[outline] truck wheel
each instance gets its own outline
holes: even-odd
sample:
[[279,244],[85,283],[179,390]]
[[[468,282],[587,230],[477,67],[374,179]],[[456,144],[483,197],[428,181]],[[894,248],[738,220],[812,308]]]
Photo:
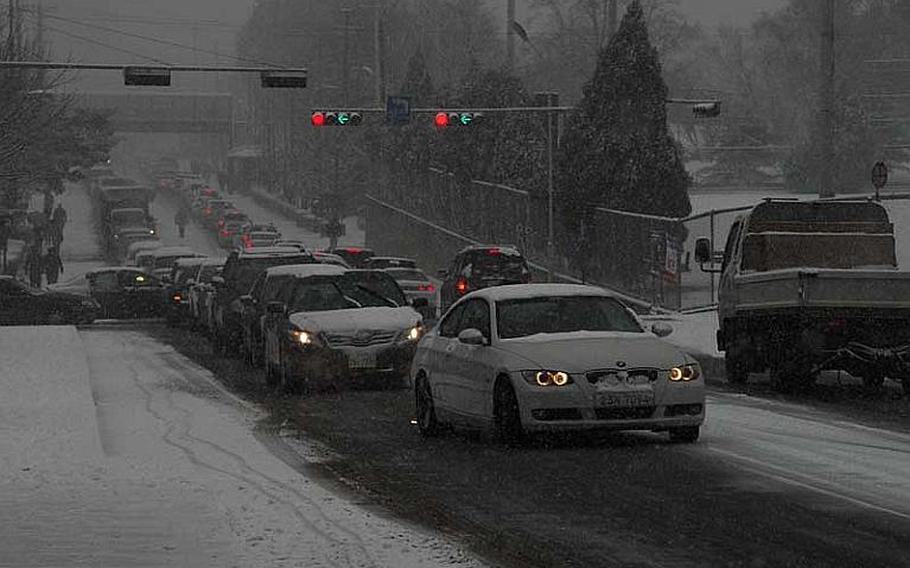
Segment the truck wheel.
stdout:
[[885,377],[881,372],[871,371],[863,377],[864,388],[870,392],[878,392],[883,385]]
[[733,351],[727,351],[725,358],[725,372],[727,381],[731,384],[740,385],[747,383],[749,376],[749,367],[743,357],[736,356]]
[[792,365],[785,364],[777,364],[772,366],[769,373],[773,387],[779,392],[789,394],[802,393],[808,391],[815,382],[816,378],[816,374],[802,366]]

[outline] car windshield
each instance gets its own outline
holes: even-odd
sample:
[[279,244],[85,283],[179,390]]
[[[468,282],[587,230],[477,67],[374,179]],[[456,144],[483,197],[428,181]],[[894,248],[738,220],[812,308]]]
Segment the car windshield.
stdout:
[[349,282],[356,288],[365,290],[367,293],[371,293],[373,297],[378,297],[395,306],[403,306],[407,305],[407,301],[401,289],[392,277],[383,272],[373,271],[352,271],[343,275],[342,280]]
[[353,279],[345,275],[327,277],[325,276],[307,278],[295,287],[289,306],[289,312],[322,311],[374,307],[399,307],[397,303],[375,290],[375,286],[366,285],[358,279]]
[[123,225],[128,224],[143,224],[146,220],[146,214],[141,210],[121,210],[112,212],[111,216],[112,222]]
[[600,296],[545,296],[541,297],[502,300],[496,302],[497,331],[500,338],[505,339],[517,338],[541,334],[554,334],[584,331],[597,332],[625,332],[642,333],[643,329],[625,307],[614,299]]
[[299,264],[314,263],[313,259],[308,255],[289,255],[287,256],[253,258],[245,258],[236,269],[240,271],[236,277],[236,289],[245,292],[249,290],[255,280],[261,272],[271,267]]

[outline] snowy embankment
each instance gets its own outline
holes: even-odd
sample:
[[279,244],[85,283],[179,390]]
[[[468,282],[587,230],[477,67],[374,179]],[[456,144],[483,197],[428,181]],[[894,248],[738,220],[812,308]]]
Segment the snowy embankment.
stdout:
[[[0,527],[0,566],[152,566],[241,567],[478,566],[482,564],[455,545],[363,507],[321,485],[307,474],[314,462],[332,459],[317,449],[285,449],[281,458],[264,446],[254,427],[262,416],[256,407],[229,394],[207,371],[142,332],[99,328],[79,332],[73,327],[0,327]],[[269,446],[295,448],[276,435],[269,435]]]

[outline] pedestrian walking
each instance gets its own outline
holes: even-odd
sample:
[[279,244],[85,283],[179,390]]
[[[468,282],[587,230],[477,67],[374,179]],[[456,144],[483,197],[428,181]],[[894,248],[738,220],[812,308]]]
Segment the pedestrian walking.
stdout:
[[59,276],[64,270],[63,264],[59,254],[59,249],[56,247],[49,247],[42,260],[43,269],[48,285],[56,284],[59,278]]
[[185,237],[185,229],[188,222],[188,217],[185,209],[181,208],[176,213],[174,221],[178,228],[178,231],[181,239]]
[[43,265],[41,252],[39,247],[34,247],[34,246],[29,249],[26,260],[25,266],[29,281],[32,286],[38,288],[42,286]]

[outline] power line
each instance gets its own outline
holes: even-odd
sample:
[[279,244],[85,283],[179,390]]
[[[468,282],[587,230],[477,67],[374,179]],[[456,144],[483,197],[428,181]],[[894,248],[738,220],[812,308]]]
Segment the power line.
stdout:
[[89,28],[108,32],[132,38],[195,52],[199,52],[207,54],[236,60],[279,69],[286,67],[270,62],[268,62],[201,48],[197,48],[176,42],[124,31],[109,27],[92,24],[55,15],[45,14],[45,18],[52,19],[82,26]]
[[112,45],[76,34],[45,24],[45,28],[56,33],[81,41],[127,54],[160,64],[166,65],[170,65],[169,63],[140,53],[126,48],[119,47]]

